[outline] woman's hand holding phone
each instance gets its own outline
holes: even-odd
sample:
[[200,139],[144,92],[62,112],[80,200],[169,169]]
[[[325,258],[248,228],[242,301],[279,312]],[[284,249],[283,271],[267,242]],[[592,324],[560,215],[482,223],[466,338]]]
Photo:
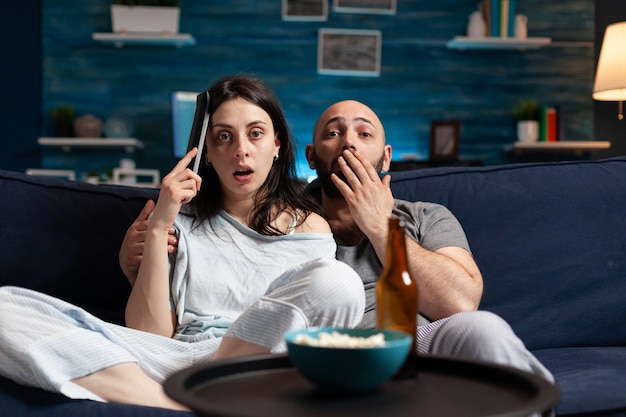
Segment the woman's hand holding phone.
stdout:
[[188,167],[193,159],[198,154],[198,149],[194,147],[190,150],[164,178],[162,182],[158,200],[150,223],[154,227],[158,226],[166,228],[171,227],[183,204],[189,203],[196,195],[200,188],[203,179],[196,173]]

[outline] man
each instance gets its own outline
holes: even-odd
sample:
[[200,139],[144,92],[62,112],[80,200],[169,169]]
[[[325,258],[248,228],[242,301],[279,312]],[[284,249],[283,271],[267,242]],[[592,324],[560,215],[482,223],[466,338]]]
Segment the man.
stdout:
[[385,257],[389,215],[393,214],[407,219],[406,231],[410,239],[406,239],[407,258],[410,272],[418,284],[420,314],[433,321],[429,325],[421,316],[418,334],[418,348],[420,352],[487,361],[511,366],[531,372],[553,381],[552,375],[525,347],[506,322],[492,313],[477,310],[482,294],[483,284],[480,272],[471,254],[464,232],[455,217],[443,206],[430,203],[394,200],[390,187],[390,175],[380,176],[380,172],[389,170],[392,148],[386,143],[383,125],[375,113],[361,102],[348,100],[331,105],[319,118],[315,126],[312,144],[307,145],[306,154],[311,168],[316,169],[321,187],[321,202],[338,246],[337,258],[353,267],[363,280],[366,292],[366,310],[361,327],[375,327],[375,283],[382,271]]
[[[305,148],[309,166],[318,172],[321,202],[338,246],[337,258],[354,268],[363,280],[366,293],[366,308],[361,327],[375,327],[375,283],[382,271],[385,255],[389,216],[393,214],[407,219],[407,256],[412,277],[417,281],[419,292],[420,324],[418,332],[418,348],[420,352],[478,360],[507,365],[533,373],[553,382],[553,376],[525,347],[506,322],[492,313],[477,310],[483,290],[482,276],[471,254],[467,240],[458,221],[444,206],[422,202],[412,203],[394,199],[390,187],[390,175],[380,176],[380,172],[388,170],[391,159],[391,146],[386,144],[383,124],[370,108],[359,102],[348,100],[331,105],[319,118],[315,126],[312,143]],[[143,236],[153,204],[149,202],[127,233],[120,254],[120,265],[132,284],[141,259]],[[170,237],[170,250],[175,251],[175,239]]]
[[[317,121],[313,135],[313,144],[307,145],[306,152],[310,167],[316,169],[321,187],[321,201],[338,245],[337,257],[357,269],[369,291],[366,324],[369,328],[375,324],[375,301],[373,288],[380,273],[385,256],[389,217],[392,212],[407,218],[407,226],[415,238],[407,241],[407,256],[411,274],[417,281],[420,292],[419,311],[431,320],[447,317],[457,312],[477,310],[482,293],[482,276],[470,252],[466,238],[456,219],[443,206],[426,203],[409,204],[401,202],[394,210],[394,200],[390,187],[390,175],[379,178],[379,171],[388,171],[391,160],[391,146],[386,144],[383,126],[374,112],[361,103],[354,101],[343,101],[328,108]],[[421,245],[418,236],[425,234],[428,241]]]

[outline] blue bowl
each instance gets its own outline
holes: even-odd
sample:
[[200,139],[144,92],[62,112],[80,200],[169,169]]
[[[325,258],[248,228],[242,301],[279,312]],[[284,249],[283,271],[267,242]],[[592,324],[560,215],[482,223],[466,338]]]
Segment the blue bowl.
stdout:
[[[290,331],[285,334],[285,339],[290,359],[294,365],[303,376],[319,388],[328,391],[353,392],[365,392],[374,390],[395,374],[401,367],[407,358],[411,345],[411,336],[405,333],[397,331],[377,329],[357,329],[327,328],[313,328]],[[332,333],[333,331],[351,336],[366,337],[381,333],[384,335],[385,345],[380,347],[352,348],[319,347],[295,343],[296,336],[302,333],[316,339],[321,332]]]

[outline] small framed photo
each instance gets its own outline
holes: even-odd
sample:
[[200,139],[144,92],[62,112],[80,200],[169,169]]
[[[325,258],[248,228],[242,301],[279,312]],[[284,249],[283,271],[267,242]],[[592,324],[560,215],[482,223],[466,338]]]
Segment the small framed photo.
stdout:
[[460,120],[447,120],[445,121],[434,121],[431,123],[430,142],[430,161],[457,161],[459,156],[460,132]]
[[333,11],[337,12],[350,13],[382,14],[396,15],[396,0],[333,0]]
[[380,77],[382,38],[381,30],[360,30],[323,28],[318,30],[318,73],[330,75],[342,75]]
[[328,18],[328,0],[282,0],[282,20],[287,21],[326,21]]

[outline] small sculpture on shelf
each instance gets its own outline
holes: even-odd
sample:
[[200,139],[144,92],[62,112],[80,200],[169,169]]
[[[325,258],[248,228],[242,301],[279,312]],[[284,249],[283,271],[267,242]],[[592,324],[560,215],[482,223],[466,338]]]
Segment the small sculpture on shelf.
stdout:
[[127,138],[132,136],[134,129],[132,121],[128,118],[122,115],[113,115],[106,119],[104,126],[104,133],[106,137],[111,138]]
[[471,13],[468,18],[467,33],[468,38],[485,38],[488,34],[486,22],[484,18],[483,13],[479,10],[478,10]]
[[527,39],[528,35],[528,31],[527,27],[528,19],[526,15],[519,14],[515,15],[514,33],[514,37],[518,39]]
[[74,119],[74,132],[77,137],[88,138],[98,138],[102,136],[103,128],[103,124],[102,120],[95,116],[91,114],[87,114]]

